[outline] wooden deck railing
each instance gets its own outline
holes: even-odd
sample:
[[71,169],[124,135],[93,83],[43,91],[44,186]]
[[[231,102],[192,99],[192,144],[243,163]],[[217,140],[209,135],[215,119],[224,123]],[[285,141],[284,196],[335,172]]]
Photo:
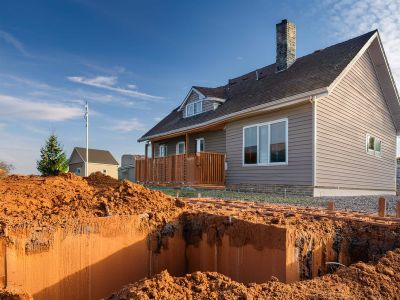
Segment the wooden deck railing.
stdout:
[[153,158],[142,159],[136,160],[135,173],[136,171],[136,181],[144,183],[179,184],[188,185],[205,184],[220,185],[224,185],[225,179],[225,154],[219,153],[202,152],[200,153],[195,153]]

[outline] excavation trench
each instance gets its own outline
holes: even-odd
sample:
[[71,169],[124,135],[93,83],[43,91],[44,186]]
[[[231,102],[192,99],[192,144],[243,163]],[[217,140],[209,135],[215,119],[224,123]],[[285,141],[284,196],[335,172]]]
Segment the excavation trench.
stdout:
[[311,278],[331,272],[340,264],[348,265],[358,261],[376,261],[387,251],[400,247],[399,226],[388,224],[346,220],[338,222],[326,218],[318,219],[309,218],[308,226],[298,226],[291,224],[258,223],[226,215],[211,214],[204,212],[184,212],[176,219],[155,230],[148,225],[145,215],[126,217],[113,217],[95,218],[90,222],[77,226],[60,228],[55,232],[50,233],[42,229],[29,234],[22,230],[15,229],[5,232],[2,240],[0,269],[3,286],[10,288],[20,288],[32,294],[35,299],[99,299],[107,296],[124,285],[161,272],[166,269],[171,275],[179,276],[196,271],[216,271],[244,283],[254,282],[259,283],[265,282],[275,277],[284,282],[292,282]]

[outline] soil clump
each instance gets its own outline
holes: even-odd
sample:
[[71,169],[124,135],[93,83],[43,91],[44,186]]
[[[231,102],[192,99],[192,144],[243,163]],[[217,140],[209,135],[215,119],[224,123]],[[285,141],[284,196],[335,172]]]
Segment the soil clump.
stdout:
[[400,291],[400,248],[393,251],[388,251],[376,264],[359,262],[347,267],[341,267],[334,273],[312,279],[289,284],[281,283],[275,277],[263,284],[249,284],[245,285],[232,280],[228,277],[214,272],[197,272],[181,277],[174,277],[165,271],[149,279],[145,279],[126,286],[109,297],[108,300],[149,299],[399,299]]

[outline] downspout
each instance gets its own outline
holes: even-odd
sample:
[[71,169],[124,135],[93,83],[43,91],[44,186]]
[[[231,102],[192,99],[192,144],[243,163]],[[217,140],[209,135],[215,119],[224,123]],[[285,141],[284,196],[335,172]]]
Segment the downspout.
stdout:
[[313,150],[313,164],[312,162],[313,167],[312,176],[313,188],[314,190],[317,185],[317,174],[316,176],[317,170],[317,97],[313,96],[311,100],[312,106],[312,127],[313,125],[312,133],[313,137],[312,140]]

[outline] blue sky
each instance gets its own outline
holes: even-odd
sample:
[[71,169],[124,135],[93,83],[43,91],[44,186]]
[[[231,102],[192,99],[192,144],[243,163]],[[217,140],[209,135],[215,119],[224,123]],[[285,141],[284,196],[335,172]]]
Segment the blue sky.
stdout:
[[143,153],[144,145],[136,142],[137,138],[180,103],[192,85],[214,86],[225,84],[228,79],[274,62],[275,54],[275,24],[287,17],[297,25],[297,56],[303,55],[376,28],[380,30],[389,61],[396,78],[400,78],[400,1],[358,0],[326,1],[207,1],[101,1],[97,0],[55,1],[14,1],[1,1],[0,8],[0,159],[15,164],[15,173],[35,173],[40,146],[52,130],[58,135],[68,156],[74,147],[85,145],[85,131],[83,115],[83,104],[87,99],[91,108],[90,147],[110,150],[119,161],[122,153]]

